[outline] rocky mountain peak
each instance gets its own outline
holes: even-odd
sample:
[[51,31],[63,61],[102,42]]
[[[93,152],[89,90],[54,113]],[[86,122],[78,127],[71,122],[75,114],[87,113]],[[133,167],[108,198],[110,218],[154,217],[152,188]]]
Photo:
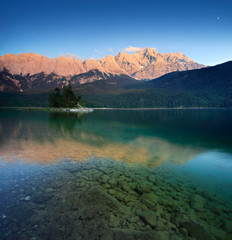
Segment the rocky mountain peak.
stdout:
[[140,52],[141,52],[147,55],[156,55],[158,52],[153,48],[145,48],[139,51]]
[[167,53],[163,54],[159,53],[153,48],[145,48],[132,54],[120,52],[115,56],[109,55],[99,60],[89,59],[82,62],[73,57],[69,57],[59,56],[61,57],[51,59],[39,54],[32,53],[18,54],[19,55],[11,54],[5,54],[4,56],[0,56],[0,70],[8,69],[11,74],[31,75],[43,72],[46,74],[54,73],[60,76],[71,76],[87,72],[92,69],[98,69],[99,71],[117,74],[126,74],[134,77],[137,79],[153,79],[174,71],[180,71],[201,68],[205,66],[196,63],[180,52],[174,53]]

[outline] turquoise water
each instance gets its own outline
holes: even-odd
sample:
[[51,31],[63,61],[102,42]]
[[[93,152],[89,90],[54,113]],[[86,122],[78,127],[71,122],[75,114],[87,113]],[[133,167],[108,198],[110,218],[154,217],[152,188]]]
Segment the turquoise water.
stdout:
[[151,110],[143,111],[97,110],[89,114],[53,113],[38,111],[0,110],[0,225],[1,239],[127,239],[232,239],[232,110]]

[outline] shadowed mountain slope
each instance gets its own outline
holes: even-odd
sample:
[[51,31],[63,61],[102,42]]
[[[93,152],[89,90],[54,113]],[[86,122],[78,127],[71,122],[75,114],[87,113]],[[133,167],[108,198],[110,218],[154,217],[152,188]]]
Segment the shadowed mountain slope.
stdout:
[[[70,78],[71,83],[75,92],[83,96],[83,99],[87,102],[87,106],[96,107],[232,107],[232,61],[212,67],[204,68],[196,70],[192,70],[180,72],[174,72],[150,81],[138,81],[127,75],[123,74],[118,75],[101,72],[97,70],[92,70],[84,74],[77,75]],[[39,79],[40,75],[39,73],[32,82],[30,75],[27,80],[29,85],[36,86],[20,94],[13,94],[13,98],[6,93],[1,93],[1,106],[7,106],[15,104],[19,105],[18,99],[24,99],[24,106],[31,99],[30,104],[31,106],[34,98],[39,99],[41,96],[41,101],[36,101],[36,105],[40,104],[47,105],[47,97],[53,83],[61,87],[63,83],[67,83],[66,77],[60,78],[54,74],[47,75],[44,82],[43,88],[39,87],[34,83],[41,82]],[[4,78],[9,78],[13,76],[6,71],[4,71]],[[22,76],[16,75],[12,81],[19,81]],[[82,80],[87,83],[81,84]],[[9,85],[13,88],[13,85]]]

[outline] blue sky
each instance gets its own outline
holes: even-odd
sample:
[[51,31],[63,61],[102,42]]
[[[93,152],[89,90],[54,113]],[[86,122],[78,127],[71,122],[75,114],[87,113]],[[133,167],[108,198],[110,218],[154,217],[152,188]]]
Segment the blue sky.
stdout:
[[110,54],[115,55],[129,46],[141,48],[148,47],[156,48],[158,52],[163,53],[180,51],[195,61],[208,65],[212,65],[230,60],[232,60],[232,1],[196,0],[175,1],[165,0],[161,1],[135,0],[102,0],[98,1],[88,0],[76,1],[72,0],[55,1],[19,0],[15,1],[11,0],[6,1],[2,0],[0,10],[0,56],[8,53],[12,53],[16,54],[30,52],[41,54],[51,58],[63,55],[70,55],[79,56],[83,58],[100,58]]

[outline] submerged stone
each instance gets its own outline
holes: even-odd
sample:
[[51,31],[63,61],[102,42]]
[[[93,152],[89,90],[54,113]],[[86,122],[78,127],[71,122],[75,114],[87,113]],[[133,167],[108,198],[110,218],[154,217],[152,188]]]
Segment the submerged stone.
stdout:
[[147,183],[142,183],[144,182],[137,184],[137,185],[135,190],[139,193],[141,194],[150,192],[151,190],[151,185]]
[[157,220],[156,216],[153,211],[149,210],[148,210],[141,212],[139,215],[144,222],[152,227],[155,227],[157,224]]
[[120,219],[113,214],[111,214],[109,218],[109,226],[112,227],[119,227],[120,223]]
[[204,227],[203,227],[199,224],[195,223],[191,221],[187,222],[182,222],[181,224],[187,231],[189,235],[197,239],[198,240],[212,240],[212,239],[208,233],[205,229]]
[[128,218],[127,217],[127,221],[131,223],[136,223],[140,220],[138,216],[133,216]]
[[102,177],[102,181],[103,183],[107,183],[109,179],[109,176],[107,175],[103,175]]
[[115,198],[104,191],[96,187],[92,187],[94,188],[91,188],[82,194],[81,198],[83,201],[84,202],[88,203],[88,207],[90,208],[97,207],[106,206],[110,207],[110,208],[122,213],[128,212],[128,211],[127,207],[123,205]]
[[159,234],[155,231],[139,231],[128,229],[114,229],[115,240],[162,240]]
[[151,193],[145,193],[147,194],[143,194],[140,198],[141,201],[144,205],[153,210],[156,210],[157,209],[156,206],[158,202],[159,198],[159,197]]
[[31,198],[31,196],[28,196],[24,198],[25,201],[29,201]]
[[37,193],[39,194],[34,194],[32,198],[32,201],[38,203],[46,203],[51,197],[51,195],[44,194],[42,193]]
[[45,192],[48,193],[49,193],[56,191],[52,188],[46,188]]
[[205,207],[206,201],[204,198],[199,195],[195,194],[197,195],[194,195],[191,201],[191,207],[195,210],[199,212],[203,212],[205,211]]

